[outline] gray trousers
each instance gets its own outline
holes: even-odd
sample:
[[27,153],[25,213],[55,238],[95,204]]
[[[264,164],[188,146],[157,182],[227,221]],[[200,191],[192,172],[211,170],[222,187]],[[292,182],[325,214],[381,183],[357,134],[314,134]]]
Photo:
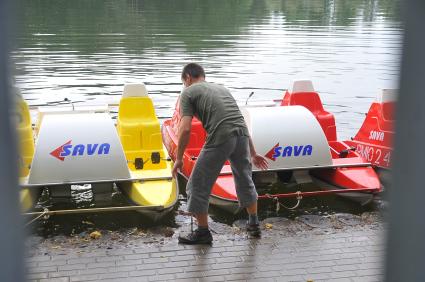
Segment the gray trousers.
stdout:
[[232,171],[235,183],[239,205],[244,208],[250,205],[256,201],[258,197],[252,178],[252,166],[250,158],[249,143],[249,138],[245,136],[233,136],[226,142],[216,147],[203,148],[201,151],[190,177],[186,189],[188,200],[188,211],[195,214],[208,213],[209,197],[213,186],[226,160],[230,161]]

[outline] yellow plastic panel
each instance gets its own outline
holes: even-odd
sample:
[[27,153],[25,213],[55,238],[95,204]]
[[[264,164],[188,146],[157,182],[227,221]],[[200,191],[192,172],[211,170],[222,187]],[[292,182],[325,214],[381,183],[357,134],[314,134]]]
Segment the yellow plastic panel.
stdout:
[[24,188],[20,190],[20,197],[21,211],[23,212],[27,212],[33,208],[33,207],[37,202],[38,198],[40,194],[40,189],[38,188]]
[[19,162],[20,168],[20,177],[28,176],[29,172],[29,168],[31,164],[34,154],[34,139],[33,135],[31,119],[29,109],[27,103],[22,99],[17,102],[17,108],[18,120],[17,131],[19,139],[19,148],[20,158]]
[[170,179],[160,180],[152,180],[122,184],[120,187],[131,200],[135,204],[144,206],[146,205],[163,206],[166,208],[174,205],[177,201],[178,193],[175,179],[171,179],[171,162],[163,162],[166,163],[166,168],[153,170],[139,170],[131,172],[131,177],[134,178],[170,178]]
[[[129,166],[132,171],[136,170],[134,163],[136,158],[142,158],[144,163],[143,170],[160,169],[166,168],[166,164],[164,160],[166,157],[163,148],[162,139],[160,131],[160,125],[155,113],[152,101],[149,97],[123,97],[120,102],[117,123],[117,128],[121,141]],[[153,152],[159,152],[161,160],[158,164],[152,164],[151,157]]]
[[128,197],[135,203],[142,206],[163,206],[166,208],[172,205],[176,202],[177,195],[175,181],[173,180],[156,180],[154,181],[136,182],[132,184],[131,189],[127,193]]

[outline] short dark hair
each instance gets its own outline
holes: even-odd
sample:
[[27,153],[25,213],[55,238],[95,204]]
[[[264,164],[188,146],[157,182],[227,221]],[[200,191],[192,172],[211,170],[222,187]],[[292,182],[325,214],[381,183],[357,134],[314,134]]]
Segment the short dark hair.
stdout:
[[188,75],[191,77],[197,79],[195,78],[204,77],[205,79],[205,72],[202,66],[198,64],[194,63],[189,63],[183,68],[181,76],[182,80],[184,80]]

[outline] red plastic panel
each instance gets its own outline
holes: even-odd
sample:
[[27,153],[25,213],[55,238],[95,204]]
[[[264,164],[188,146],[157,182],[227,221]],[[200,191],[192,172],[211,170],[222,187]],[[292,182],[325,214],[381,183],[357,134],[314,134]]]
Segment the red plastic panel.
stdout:
[[319,96],[317,92],[307,92],[289,93],[287,90],[282,101],[281,106],[287,106],[298,105],[303,106],[312,112],[318,121],[322,128],[326,136],[328,141],[334,141],[337,139],[335,121],[334,115],[324,110],[323,105]]
[[346,141],[347,144],[356,148],[356,150],[366,161],[370,162],[374,165],[385,168],[389,168],[391,164],[392,144],[394,136],[394,124],[393,111],[395,104],[394,102],[388,102],[380,104],[375,102],[371,106],[367,115],[360,129],[352,141]]

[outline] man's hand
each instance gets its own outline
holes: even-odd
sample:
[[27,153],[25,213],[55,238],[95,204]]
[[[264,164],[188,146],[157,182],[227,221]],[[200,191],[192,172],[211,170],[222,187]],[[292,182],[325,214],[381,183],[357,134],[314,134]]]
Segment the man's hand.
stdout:
[[268,163],[266,159],[262,156],[257,154],[253,155],[252,156],[252,163],[258,168],[263,169],[261,170],[266,170],[268,167]]
[[177,177],[177,173],[182,169],[183,165],[183,161],[181,160],[176,160],[174,164],[172,172],[172,176],[175,178]]
[[266,159],[262,156],[257,154],[255,150],[253,142],[251,137],[249,137],[249,147],[252,160],[252,163],[258,168],[265,170],[268,168],[268,163]]

